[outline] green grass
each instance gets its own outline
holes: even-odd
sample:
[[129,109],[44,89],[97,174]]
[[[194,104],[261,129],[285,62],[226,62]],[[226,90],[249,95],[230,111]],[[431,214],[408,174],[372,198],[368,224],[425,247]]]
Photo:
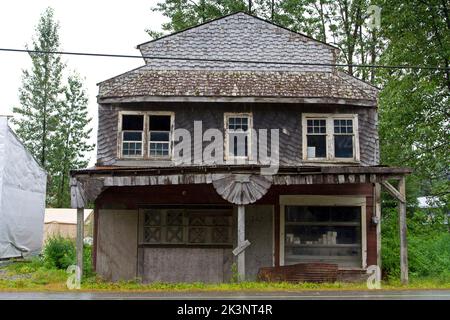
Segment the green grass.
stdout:
[[[124,281],[113,283],[105,281],[95,276],[83,280],[81,291],[113,291],[136,292],[151,291],[155,292],[160,291],[179,291],[177,292],[210,291],[289,291],[324,290],[367,290],[366,283],[300,283],[296,284],[283,282],[279,283],[253,282],[229,283],[208,284],[202,283],[161,283],[141,284],[138,279],[131,281]],[[52,269],[45,267],[42,261],[36,259],[29,262],[19,262],[13,263],[3,268],[3,276],[0,276],[0,291],[67,291],[66,282],[68,275],[64,270]],[[391,280],[383,282],[382,289],[394,289],[398,290],[411,289],[450,289],[450,277],[442,277],[440,278],[413,278],[408,286],[404,286],[397,280]]]

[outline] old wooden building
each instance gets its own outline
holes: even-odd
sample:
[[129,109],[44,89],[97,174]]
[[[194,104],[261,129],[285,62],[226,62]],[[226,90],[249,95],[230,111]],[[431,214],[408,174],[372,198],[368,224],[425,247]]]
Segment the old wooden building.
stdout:
[[[139,45],[146,65],[99,83],[98,157],[96,167],[72,171],[72,206],[81,210],[88,201],[95,201],[94,262],[97,273],[109,280],[141,278],[143,282],[160,281],[195,281],[220,282],[230,280],[232,267],[235,262],[241,279],[255,279],[260,268],[305,263],[337,264],[341,278],[363,275],[369,265],[380,265],[380,186],[384,185],[388,191],[399,199],[402,253],[402,276],[407,279],[404,179],[407,169],[380,167],[377,125],[377,88],[335,69],[337,48],[244,13],[237,13]],[[399,181],[398,190],[388,181],[392,179]]]

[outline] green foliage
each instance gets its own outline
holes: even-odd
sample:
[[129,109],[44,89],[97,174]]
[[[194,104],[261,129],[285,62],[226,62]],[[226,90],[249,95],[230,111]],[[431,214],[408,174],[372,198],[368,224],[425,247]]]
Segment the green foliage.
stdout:
[[[450,71],[421,69],[423,70],[385,70],[380,72],[379,82],[383,87],[379,102],[381,155],[383,164],[395,166],[408,166],[414,169],[413,176],[408,180],[408,184],[413,184],[416,190],[409,189],[410,199],[418,195],[439,197],[448,209],[450,184],[449,176],[450,160],[449,146],[450,142],[450,103]],[[450,19],[443,6],[445,2],[436,0],[425,2],[417,0],[408,1],[392,0],[379,1],[383,8],[382,31],[384,36],[389,42],[381,57],[382,64],[390,65],[415,65],[449,67],[450,47]]]
[[[87,129],[91,119],[87,115],[87,95],[79,76],[75,74],[65,75],[65,65],[61,60],[60,54],[30,53],[32,65],[31,70],[23,70],[22,86],[19,90],[20,106],[13,108],[15,116],[13,120],[17,134],[29,150],[49,175],[47,190],[47,205],[54,207],[67,207],[69,203],[69,194],[68,177],[70,169],[76,169],[88,165],[85,156],[94,147],[87,143],[92,129]],[[60,51],[59,32],[59,23],[55,21],[53,9],[47,8],[43,13],[36,28],[36,34],[33,40],[32,50],[39,51]]]
[[[67,270],[68,266],[76,264],[76,245],[74,240],[59,236],[55,236],[48,239],[45,244],[43,251],[43,262],[45,267],[49,269],[58,269]],[[89,277],[93,276],[92,253],[92,246],[85,244],[83,248],[83,277]]]
[[70,265],[76,264],[76,255],[75,244],[73,240],[61,237],[62,236],[55,236],[57,237],[52,237],[47,240],[43,252],[45,267],[50,268],[62,269],[66,270]]
[[[417,209],[413,208],[413,212],[409,212],[407,221],[408,227],[408,249],[409,269],[411,278],[422,278],[431,277],[435,279],[450,277],[450,234],[447,226],[443,223],[446,213],[442,210],[434,211],[434,218],[430,220],[430,215]],[[384,274],[389,278],[398,278],[400,273],[399,252],[399,243],[398,214],[395,208],[387,208],[383,210],[382,229],[382,262]]]
[[234,263],[231,266],[231,283],[238,283],[239,281],[239,275],[237,265],[238,264]]
[[[221,16],[239,11],[244,11],[247,7],[247,0],[225,0],[221,1],[211,0],[200,0],[196,1],[188,0],[166,0],[157,3],[156,7],[151,10],[155,11],[162,12],[164,16],[170,18],[170,22],[162,24],[162,30],[172,32],[179,31]],[[155,32],[149,32],[150,36],[155,37]]]
[[64,98],[61,102],[61,107],[58,114],[59,123],[58,130],[56,130],[53,142],[55,147],[54,152],[55,157],[61,161],[56,161],[53,170],[53,182],[52,184],[55,188],[52,193],[55,198],[54,204],[58,207],[66,207],[70,206],[69,181],[69,169],[85,168],[88,164],[85,158],[86,154],[93,150],[93,145],[88,144],[87,142],[93,129],[86,129],[92,119],[88,117],[87,105],[88,103],[87,95],[80,76],[75,73],[70,75],[67,80],[67,85],[64,89]]
[[[44,169],[48,170],[51,166],[51,157],[50,155],[52,147],[52,132],[57,128],[57,113],[60,105],[59,96],[62,92],[62,73],[64,65],[61,61],[60,56],[51,54],[30,53],[32,65],[31,70],[23,70],[22,79],[22,86],[19,91],[19,97],[21,106],[13,108],[15,116],[12,122],[18,126],[16,132],[28,149],[40,163]],[[36,28],[36,36],[33,40],[33,46],[29,49],[40,51],[55,51],[59,49],[59,24],[54,21],[54,12],[51,8],[47,8],[41,16],[38,24]]]

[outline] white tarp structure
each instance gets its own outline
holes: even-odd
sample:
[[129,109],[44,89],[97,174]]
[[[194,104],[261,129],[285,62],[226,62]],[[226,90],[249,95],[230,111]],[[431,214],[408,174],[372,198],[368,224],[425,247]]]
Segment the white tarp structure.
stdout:
[[46,187],[46,174],[9,127],[5,116],[0,116],[0,259],[25,256],[38,253],[41,249],[42,245]]

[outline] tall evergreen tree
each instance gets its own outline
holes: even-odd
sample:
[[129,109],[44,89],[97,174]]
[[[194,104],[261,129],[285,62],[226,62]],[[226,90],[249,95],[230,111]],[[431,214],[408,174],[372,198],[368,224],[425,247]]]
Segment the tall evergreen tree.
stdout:
[[87,143],[92,130],[87,128],[91,120],[88,116],[88,109],[87,111],[88,100],[86,91],[83,87],[82,80],[78,74],[74,73],[68,77],[63,99],[58,114],[58,129],[55,133],[54,144],[54,156],[60,160],[55,163],[53,181],[51,193],[55,199],[54,204],[59,207],[65,207],[70,205],[69,182],[69,173],[70,169],[76,169],[88,166],[88,161],[85,157],[87,153],[93,150],[93,145]]
[[[62,92],[62,74],[64,65],[61,61],[60,56],[52,54],[30,53],[32,64],[31,70],[23,70],[22,82],[22,86],[19,90],[19,97],[21,106],[13,108],[15,115],[13,122],[17,128],[16,130],[18,135],[45,170],[49,170],[51,165],[49,158],[51,159],[52,142],[53,134],[57,121],[58,108],[60,103],[59,96]],[[54,51],[58,50],[60,45],[58,32],[59,24],[54,21],[54,12],[51,8],[47,8],[41,16],[38,24],[36,28],[36,36],[32,42],[33,44],[31,50],[44,51]]]
[[[32,64],[31,70],[23,70],[22,86],[19,90],[20,106],[13,108],[15,115],[13,121],[18,135],[33,155],[48,173],[47,198],[47,205],[60,207],[69,205],[69,194],[68,175],[70,169],[79,168],[87,165],[86,153],[92,150],[93,146],[87,143],[91,130],[87,128],[90,121],[87,114],[87,96],[79,76],[75,75],[64,76],[65,65],[61,60],[60,55],[47,53],[30,53]],[[59,23],[55,21],[53,9],[47,8],[40,17],[30,50],[47,52],[54,51],[60,51],[59,31]]]

